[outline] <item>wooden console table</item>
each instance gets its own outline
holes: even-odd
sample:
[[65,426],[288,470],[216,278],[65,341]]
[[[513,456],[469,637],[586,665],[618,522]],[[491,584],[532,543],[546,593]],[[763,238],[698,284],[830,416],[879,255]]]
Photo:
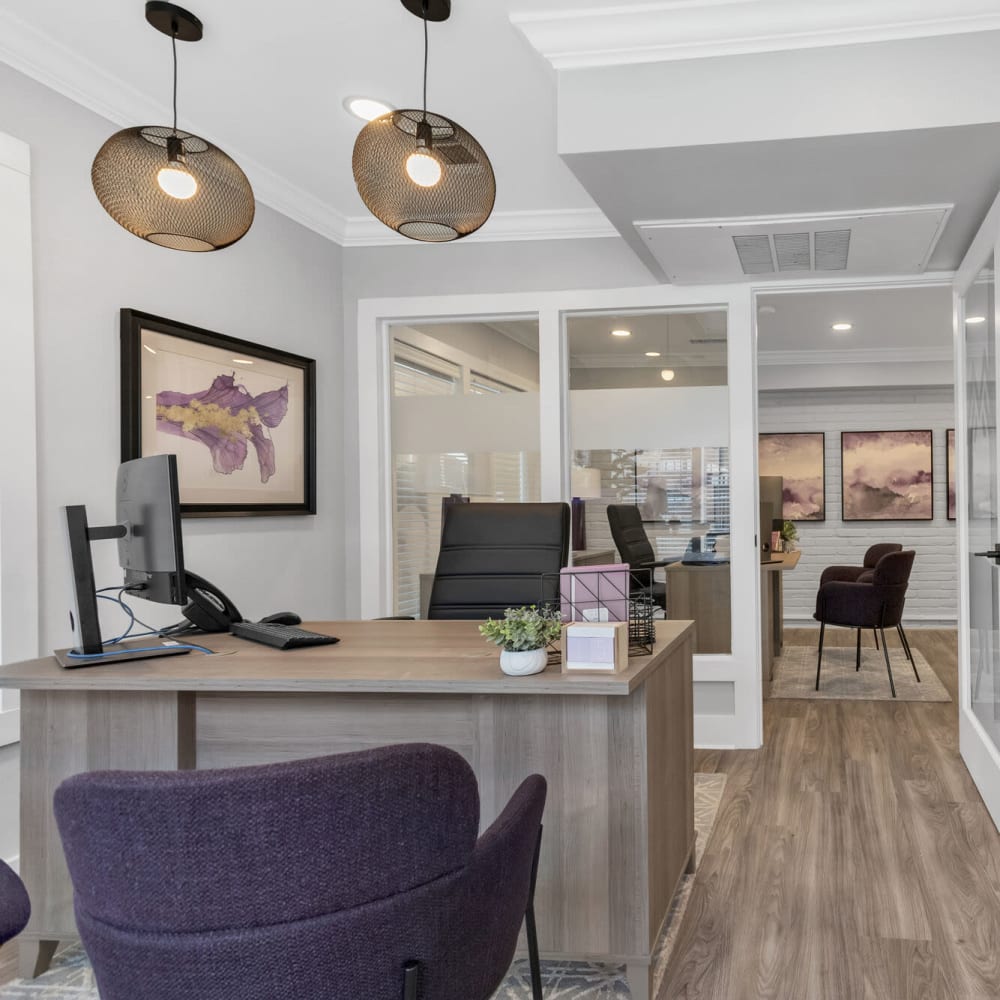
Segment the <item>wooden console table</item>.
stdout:
[[652,950],[680,879],[694,864],[692,622],[659,622],[653,656],[632,658],[626,671],[615,675],[562,674],[556,667],[534,677],[508,678],[499,671],[498,651],[483,641],[474,622],[372,621],[311,623],[307,627],[341,637],[340,645],[280,652],[224,635],[201,640],[221,656],[197,654],[66,671],[51,657],[0,667],[0,687],[22,690],[21,807],[21,869],[33,903],[31,922],[19,941],[24,976],[44,972],[59,940],[75,938],[72,891],[52,810],[53,790],[74,773],[105,768],[142,769],[213,768],[286,760],[407,741],[435,742],[456,749],[470,762],[479,780],[483,828],[494,820],[524,776],[539,771],[549,782],[536,901],[541,953],[551,958],[585,958],[625,963],[634,999],[650,1000]]

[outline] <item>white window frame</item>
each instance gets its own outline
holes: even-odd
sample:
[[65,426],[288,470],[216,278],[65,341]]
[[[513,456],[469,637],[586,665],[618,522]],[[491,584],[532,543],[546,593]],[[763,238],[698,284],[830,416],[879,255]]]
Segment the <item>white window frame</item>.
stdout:
[[759,585],[759,558],[756,543],[757,524],[756,367],[751,285],[743,285],[655,286],[622,289],[365,299],[358,302],[357,343],[359,430],[360,609],[363,619],[392,613],[393,581],[390,329],[393,325],[538,317],[539,329],[541,500],[569,500],[571,449],[568,427],[568,375],[565,316],[572,313],[723,309],[727,310],[727,355],[730,410],[730,489],[732,546],[731,579],[733,653],[696,656],[695,682],[733,684],[735,715],[696,715],[697,745],[756,748],[762,744],[762,720]]
[[[4,303],[4,373],[8,407],[19,416],[17,430],[0,438],[0,662],[8,663],[37,656],[39,649],[38,516],[37,491],[35,353],[30,195],[30,153],[27,144],[0,133],[0,215],[4,220],[5,237],[0,247],[0,296]],[[20,740],[19,693],[0,690],[0,746]]]

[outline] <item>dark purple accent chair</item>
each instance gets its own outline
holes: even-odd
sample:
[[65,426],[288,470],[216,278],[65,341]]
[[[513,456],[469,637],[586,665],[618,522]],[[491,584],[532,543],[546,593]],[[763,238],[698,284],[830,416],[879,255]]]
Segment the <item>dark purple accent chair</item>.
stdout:
[[825,628],[827,624],[849,627],[857,629],[856,669],[860,670],[861,654],[861,629],[870,628],[881,634],[882,645],[892,696],[896,694],[884,632],[885,627],[896,627],[899,631],[903,647],[918,682],[920,678],[901,624],[907,586],[915,556],[912,550],[884,554],[874,569],[871,582],[854,582],[842,580],[830,580],[820,585],[814,618],[821,623],[817,668],[816,691],[819,687]]
[[23,931],[29,919],[31,910],[29,898],[23,883],[17,874],[4,862],[0,860],[0,946]]
[[541,998],[532,902],[546,786],[541,775],[528,776],[491,827],[478,839],[479,801],[476,777],[462,756],[439,745],[411,744],[270,765],[222,770],[163,772],[94,771],[69,778],[55,792],[55,812],[73,884],[78,931],[93,965],[101,1000],[260,1000],[294,996],[295,1000],[488,1000],[507,974],[526,915],[534,997]]
[[[877,543],[867,549],[863,558],[863,565],[859,567],[835,565],[825,569],[821,575],[820,585],[833,581],[870,583],[873,577],[874,569],[880,559],[886,554],[902,551],[902,545],[898,543]],[[879,648],[878,631],[873,629],[873,633],[876,649]],[[899,627],[902,638],[901,624]]]

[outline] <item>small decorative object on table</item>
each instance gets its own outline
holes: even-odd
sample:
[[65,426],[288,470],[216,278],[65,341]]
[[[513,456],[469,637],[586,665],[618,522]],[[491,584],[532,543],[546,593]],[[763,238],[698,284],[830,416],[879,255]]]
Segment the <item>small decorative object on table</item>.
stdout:
[[626,669],[628,665],[629,651],[629,623],[625,621],[612,622],[572,623],[567,625],[563,642],[562,665],[563,671],[602,671],[613,672]]
[[798,532],[795,523],[789,520],[784,520],[781,532],[782,544],[782,550],[786,552],[793,552],[797,547]]
[[489,619],[479,627],[481,634],[489,641],[501,647],[500,666],[504,673],[513,676],[523,676],[545,671],[548,659],[547,646],[558,638],[563,630],[559,610],[547,610],[532,606],[506,609],[504,620]]

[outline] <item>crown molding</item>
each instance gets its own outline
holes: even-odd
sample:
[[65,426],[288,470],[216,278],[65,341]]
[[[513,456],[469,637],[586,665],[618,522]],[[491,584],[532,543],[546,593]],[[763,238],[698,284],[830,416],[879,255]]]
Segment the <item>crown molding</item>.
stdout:
[[[171,112],[167,105],[153,101],[127,82],[108,73],[99,66],[8,12],[0,10],[0,61],[120,127],[144,123],[169,121]],[[337,242],[342,242],[347,220],[344,215],[261,164],[243,151],[226,145],[225,149],[246,173],[254,190],[255,199],[320,235]],[[185,127],[197,134],[206,134],[194,121],[185,121]]]
[[[620,238],[620,234],[598,208],[542,211],[515,211],[494,213],[481,229],[462,239],[461,243],[523,241],[558,239]],[[346,247],[387,246],[419,246],[424,244],[406,238],[388,228],[373,216],[348,217],[344,238],[340,241]]]
[[953,355],[951,347],[935,347],[913,348],[908,347],[904,350],[893,348],[877,348],[841,350],[818,350],[772,351],[758,350],[758,364],[764,366],[820,365],[825,364],[854,365],[887,365],[898,366],[903,363],[940,364],[953,365]]
[[633,4],[574,11],[532,11],[511,14],[510,21],[557,70],[561,70],[739,55],[787,50],[902,40],[1000,29],[1000,13],[994,0],[841,0],[835,3],[794,0],[666,0],[657,3]]

